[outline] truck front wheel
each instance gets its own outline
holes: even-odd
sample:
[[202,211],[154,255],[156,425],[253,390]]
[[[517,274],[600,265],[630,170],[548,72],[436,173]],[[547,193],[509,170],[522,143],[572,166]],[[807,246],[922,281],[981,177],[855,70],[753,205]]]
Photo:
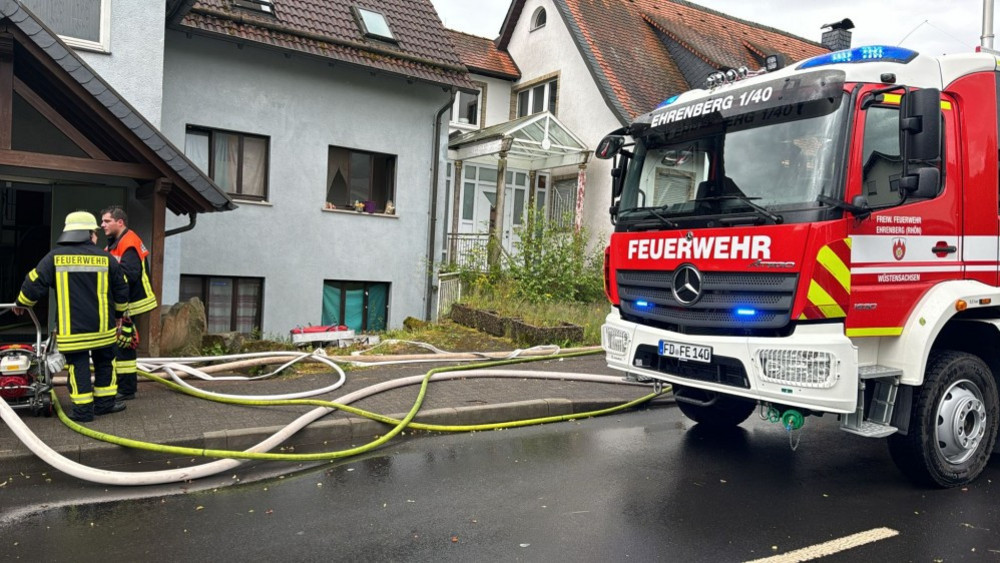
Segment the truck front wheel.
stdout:
[[933,351],[929,357],[923,386],[915,390],[915,394],[908,435],[891,435],[888,440],[890,454],[900,470],[917,484],[945,488],[964,485],[974,480],[984,469],[997,436],[1000,406],[996,381],[988,366],[979,358],[968,353],[952,351]]
[[688,388],[680,389],[674,385],[674,393],[677,406],[686,417],[702,425],[715,428],[728,428],[737,426],[744,421],[755,411],[756,405],[754,401]]

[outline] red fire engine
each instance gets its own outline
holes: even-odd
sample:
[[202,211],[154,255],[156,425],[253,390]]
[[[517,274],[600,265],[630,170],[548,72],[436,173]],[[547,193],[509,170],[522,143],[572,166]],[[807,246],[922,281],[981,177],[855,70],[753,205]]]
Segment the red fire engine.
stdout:
[[866,437],[887,438],[891,455],[903,473],[919,483],[945,487],[970,483],[987,465],[998,435],[1000,355],[1000,223],[998,212],[998,107],[1000,103],[1000,58],[984,53],[930,57],[903,48],[872,46],[831,53],[786,66],[774,56],[760,72],[736,69],[710,75],[708,87],[675,96],[599,143],[597,157],[615,159],[611,216],[615,227],[605,259],[606,290],[613,307],[601,332],[608,365],[637,380],[670,383],[680,411],[703,426],[737,426],[755,412],[797,430],[809,415],[836,414],[844,431]]

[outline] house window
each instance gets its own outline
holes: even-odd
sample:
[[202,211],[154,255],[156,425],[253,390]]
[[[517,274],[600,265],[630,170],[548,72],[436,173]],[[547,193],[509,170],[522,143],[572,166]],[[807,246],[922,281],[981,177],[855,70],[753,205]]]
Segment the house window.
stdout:
[[180,275],[180,301],[186,301],[196,296],[204,303],[207,323],[207,333],[236,332],[247,334],[260,330],[262,323],[262,314],[263,278]]
[[548,111],[554,115],[556,114],[557,86],[557,81],[556,79],[527,88],[518,92],[517,97],[517,117],[522,117],[544,111]]
[[531,31],[545,26],[546,22],[546,10],[542,7],[537,8],[532,17],[531,24]]
[[356,202],[364,203],[366,211],[384,213],[388,204],[394,197],[396,156],[386,154],[366,152],[331,146],[328,152],[328,168],[326,201],[338,208],[352,209]]
[[267,137],[188,126],[185,141],[185,153],[192,162],[206,172],[221,187],[228,193],[239,199],[263,201],[268,197],[268,181],[269,140]]
[[389,25],[384,15],[378,12],[355,6],[353,10],[362,32],[365,36],[384,41],[396,42]]
[[456,123],[474,125],[478,125],[481,99],[481,93],[472,94],[465,92],[459,92],[453,105],[451,116],[451,122]]
[[245,8],[250,10],[264,12],[264,13],[273,14],[273,4],[272,0],[233,0],[233,5],[238,7]]
[[108,52],[110,47],[110,0],[21,0],[23,4],[71,47]]
[[390,284],[377,282],[363,282],[336,280],[324,280],[322,325],[343,325],[355,331],[382,331],[386,329],[388,314],[388,300]]

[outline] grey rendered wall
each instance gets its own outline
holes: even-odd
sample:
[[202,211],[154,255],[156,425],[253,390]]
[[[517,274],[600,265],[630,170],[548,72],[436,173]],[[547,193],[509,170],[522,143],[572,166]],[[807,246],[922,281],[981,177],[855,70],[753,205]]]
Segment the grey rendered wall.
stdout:
[[[450,94],[440,87],[308,59],[251,47],[166,31],[162,130],[178,147],[184,147],[185,125],[190,124],[270,136],[269,200],[265,205],[242,202],[236,211],[200,215],[195,230],[166,239],[164,303],[177,301],[179,274],[264,277],[263,333],[284,336],[293,326],[321,323],[323,280],[328,279],[391,282],[389,325],[398,328],[406,316],[424,318],[432,164],[433,122],[438,109],[450,102]],[[330,144],[397,155],[395,217],[324,211],[327,153]],[[168,221],[168,229],[187,222],[186,216]]]
[[76,50],[90,66],[152,124],[156,127],[160,125],[163,75],[163,55],[165,6],[163,1],[155,2],[148,0],[111,0],[110,53],[104,53]]

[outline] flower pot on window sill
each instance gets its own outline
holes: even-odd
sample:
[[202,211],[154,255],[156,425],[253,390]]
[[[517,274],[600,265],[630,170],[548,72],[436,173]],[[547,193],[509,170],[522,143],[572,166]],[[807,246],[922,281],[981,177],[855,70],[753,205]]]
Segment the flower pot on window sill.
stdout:
[[363,205],[364,212],[371,214],[375,212],[376,208],[376,203],[371,200],[366,200]]

